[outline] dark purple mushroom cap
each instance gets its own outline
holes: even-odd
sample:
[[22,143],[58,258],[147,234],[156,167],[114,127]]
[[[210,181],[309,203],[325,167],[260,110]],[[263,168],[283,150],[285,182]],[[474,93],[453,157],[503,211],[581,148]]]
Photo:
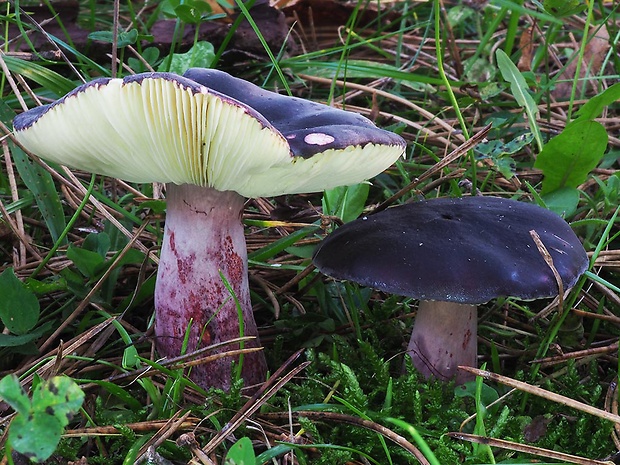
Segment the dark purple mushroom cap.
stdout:
[[[15,137],[31,152],[43,158],[83,170],[137,182],[159,182],[208,186],[222,191],[229,190],[251,197],[318,191],[338,186],[358,183],[374,176],[390,166],[404,151],[405,143],[399,136],[379,129],[364,117],[313,103],[315,116],[306,118],[306,123],[315,125],[284,134],[268,118],[279,115],[280,120],[296,119],[301,99],[290,100],[290,105],[279,103],[279,111],[267,114],[236,98],[244,96],[256,104],[265,99],[285,98],[229,76],[239,86],[244,86],[241,94],[229,95],[188,78],[169,73],[145,73],[119,79],[99,79],[79,87],[52,104],[30,110],[14,118]],[[338,131],[331,127],[337,114],[348,122]],[[224,82],[226,74],[219,72],[219,80]],[[305,150],[296,150],[300,140]]]
[[375,215],[358,219],[339,228],[322,241],[314,255],[313,262],[324,274],[340,279],[348,280],[396,294],[409,296],[422,300],[448,301],[469,304],[479,304],[501,296],[511,296],[526,299],[556,296],[558,292],[557,281],[551,269],[543,258],[530,234],[535,229],[549,253],[566,289],[572,287],[588,266],[588,258],[582,245],[568,224],[553,212],[532,204],[492,197],[445,198],[416,202],[391,208]]
[[342,110],[299,98],[282,95],[263,89],[249,82],[215,69],[193,68],[185,72],[184,76],[209,88],[238,100],[260,112],[288,141],[294,156],[309,158],[328,149],[341,150],[351,147],[364,147],[369,144],[399,147],[404,147],[404,142],[400,136],[377,128],[370,120],[356,113]]

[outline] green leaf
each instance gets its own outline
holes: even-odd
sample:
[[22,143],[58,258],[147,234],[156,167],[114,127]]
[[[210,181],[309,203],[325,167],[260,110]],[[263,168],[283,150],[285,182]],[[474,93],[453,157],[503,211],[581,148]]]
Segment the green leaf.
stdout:
[[256,457],[255,462],[257,464],[264,464],[270,462],[274,459],[294,449],[290,446],[285,444],[278,444],[269,448]]
[[[12,145],[12,150],[13,159],[21,178],[34,196],[40,212],[48,228],[53,240],[57,242],[66,226],[66,222],[60,198],[50,173],[35,162],[22,151],[19,147]],[[62,246],[68,242],[65,238],[62,242]]]
[[190,68],[197,67],[209,68],[215,57],[215,53],[213,45],[209,42],[201,41],[192,46],[188,52],[180,54],[174,53],[171,60],[165,60],[158,69],[158,71],[166,71],[167,62],[170,61],[170,67],[168,71],[174,73],[181,75]]
[[[483,383],[480,394],[480,400],[486,413],[486,406],[493,404],[500,397],[497,391],[491,387]],[[477,390],[476,381],[469,381],[462,385],[455,388],[455,397],[470,397],[476,400],[477,396]],[[495,405],[493,408],[496,410],[499,406]]]
[[[148,63],[151,67],[155,67],[159,58],[160,53],[159,49],[153,46],[145,49],[142,51],[141,58]],[[139,73],[148,71],[147,67],[142,60],[138,60],[137,58],[129,57],[128,62],[129,66],[134,72]]]
[[0,347],[19,347],[39,339],[42,335],[51,330],[53,323],[49,321],[37,328],[23,335],[16,335],[6,334],[0,333]]
[[86,277],[93,278],[97,275],[98,267],[104,263],[104,258],[99,253],[72,245],[70,245],[66,255],[76,266],[81,273]]
[[0,398],[8,404],[17,412],[24,415],[28,415],[31,407],[31,404],[16,375],[12,374],[6,376],[0,380]]
[[11,445],[15,450],[38,462],[46,461],[56,450],[64,428],[68,423],[74,413],[78,411],[84,401],[84,393],[73,380],[64,376],[53,377],[49,381],[38,384],[34,389],[32,402],[30,402],[20,386],[17,377],[13,376],[7,381],[8,377],[0,381],[0,395],[3,395],[1,387],[8,386],[13,394],[13,398],[17,397],[20,403],[17,415],[11,423],[8,438]]
[[502,141],[497,139],[485,141],[482,142],[475,147],[475,153],[481,156],[490,158],[494,160],[500,158],[505,155],[515,153],[519,151],[533,140],[533,133],[528,132],[518,136],[510,141],[505,143]]
[[12,447],[17,451],[31,459],[37,462],[42,462],[48,459],[54,452],[60,440],[63,429],[57,418],[44,412],[32,412],[30,416],[22,415],[18,415],[11,424],[8,437]]
[[580,195],[580,191],[573,187],[562,187],[542,196],[543,201],[548,209],[565,218],[573,216],[579,203]]
[[84,393],[72,379],[66,376],[57,376],[44,383],[39,384],[34,390],[32,398],[32,405],[33,411],[45,412],[56,417],[61,425],[65,428],[74,413],[78,411],[82,404],[84,399]]
[[541,195],[545,195],[563,187],[577,187],[586,180],[587,175],[601,160],[606,150],[608,138],[605,128],[597,121],[579,120],[565,128],[563,132],[549,141],[537,158],[534,167],[542,170],[544,175]]
[[543,9],[557,18],[560,18],[577,14],[585,10],[587,6],[584,0],[543,0]]
[[54,292],[63,291],[67,289],[67,282],[62,276],[57,275],[43,281],[42,281],[28,277],[24,282],[26,288],[38,295],[43,295],[48,294]]
[[620,83],[616,83],[599,94],[589,99],[588,102],[583,105],[576,114],[577,118],[566,126],[567,127],[581,120],[591,120],[599,117],[602,113],[605,107],[615,102],[620,99]]
[[15,275],[12,268],[8,268],[0,274],[0,294],[2,297],[0,300],[0,318],[9,331],[14,334],[21,335],[25,334],[31,330],[37,323],[39,318],[40,310],[39,302],[36,296],[24,286],[24,285]]
[[141,210],[145,210],[149,209],[155,214],[163,214],[166,210],[166,202],[162,200],[150,200],[139,203],[139,207]]
[[253,465],[256,463],[256,459],[251,440],[247,437],[242,437],[229,448],[225,460],[225,465]]
[[539,150],[542,150],[543,146],[540,130],[537,123],[538,109],[535,101],[529,92],[528,86],[524,77],[516,66],[503,50],[497,48],[496,55],[497,65],[504,79],[510,83],[511,91],[517,102],[526,112],[531,129],[537,142]]
[[175,7],[174,11],[180,21],[190,24],[198,24],[202,21],[204,17],[212,13],[212,8],[207,2],[200,0],[185,0],[185,2]]
[[451,27],[455,28],[463,24],[467,24],[472,16],[475,16],[477,13],[474,9],[468,6],[464,5],[456,5],[448,10],[447,19]]
[[181,4],[180,0],[164,0],[160,3],[159,8],[160,12],[166,17],[171,18],[176,18],[175,8],[176,8]]
[[[135,44],[138,38],[138,30],[134,28],[128,31],[120,31],[117,35],[117,48],[121,48],[126,46]],[[96,31],[89,34],[88,37],[89,39],[107,43],[112,44],[114,40],[114,37],[112,31]]]
[[355,219],[363,212],[368,195],[370,186],[367,182],[349,186],[342,186],[331,189],[325,191],[322,198],[323,212],[326,214],[339,217],[346,223]]

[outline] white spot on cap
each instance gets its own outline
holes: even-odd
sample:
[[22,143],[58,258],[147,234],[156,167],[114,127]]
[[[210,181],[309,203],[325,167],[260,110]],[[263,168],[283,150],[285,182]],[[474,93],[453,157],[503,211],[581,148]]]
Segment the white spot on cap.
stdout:
[[312,133],[304,136],[304,142],[311,145],[320,145],[318,146],[326,145],[333,142],[335,138],[327,134],[321,133]]

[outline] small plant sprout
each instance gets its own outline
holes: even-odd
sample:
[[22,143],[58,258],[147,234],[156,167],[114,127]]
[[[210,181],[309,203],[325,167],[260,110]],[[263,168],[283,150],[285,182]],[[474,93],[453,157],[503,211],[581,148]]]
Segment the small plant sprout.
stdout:
[[[350,280],[388,292],[421,299],[407,351],[415,367],[425,376],[462,383],[471,377],[468,373],[458,372],[458,365],[477,366],[477,305],[501,296],[512,296],[527,300],[558,295],[559,289],[569,290],[589,265],[586,252],[569,225],[555,213],[532,204],[493,197],[476,196],[422,201],[395,207],[374,215],[358,219],[339,228],[322,241],[314,255],[314,264],[324,273],[335,278]],[[535,230],[552,260],[552,266],[545,260],[530,232]]]
[[[38,156],[79,169],[136,182],[166,182],[167,214],[155,295],[157,349],[162,357],[180,356],[185,331],[192,321],[188,351],[244,336],[258,336],[252,311],[248,282],[247,254],[241,216],[245,197],[272,196],[290,193],[315,192],[341,185],[355,184],[376,175],[391,165],[404,152],[405,142],[401,137],[380,129],[362,116],[298,98],[281,96],[219,71],[192,69],[183,77],[168,73],[146,73],[119,79],[101,78],[77,88],[56,102],[21,113],[14,120],[15,137],[24,147]],[[229,389],[231,380],[231,359],[221,359],[215,362],[193,368],[192,378],[202,385]],[[267,372],[264,353],[254,352],[245,355],[242,373],[246,385],[263,382]],[[253,339],[245,347],[259,347],[259,340]],[[237,304],[243,315],[243,322],[238,319]]]

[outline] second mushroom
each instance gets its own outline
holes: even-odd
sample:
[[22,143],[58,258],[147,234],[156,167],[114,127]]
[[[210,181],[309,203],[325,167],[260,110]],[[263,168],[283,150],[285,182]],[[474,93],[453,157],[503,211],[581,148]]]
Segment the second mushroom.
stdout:
[[[477,366],[477,305],[501,296],[511,296],[529,300],[558,295],[559,289],[569,290],[589,265],[586,252],[569,225],[560,217],[550,211],[532,204],[493,197],[476,197],[444,198],[410,203],[358,219],[339,228],[322,241],[316,251],[313,260],[318,269],[329,276],[352,281],[391,293],[413,297],[420,301],[410,341],[407,350],[415,367],[426,377],[432,376],[444,380],[455,379],[458,384],[466,381],[471,375],[458,371],[458,365]],[[530,232],[535,230],[548,253],[561,280],[561,287],[552,268],[543,257]]]

